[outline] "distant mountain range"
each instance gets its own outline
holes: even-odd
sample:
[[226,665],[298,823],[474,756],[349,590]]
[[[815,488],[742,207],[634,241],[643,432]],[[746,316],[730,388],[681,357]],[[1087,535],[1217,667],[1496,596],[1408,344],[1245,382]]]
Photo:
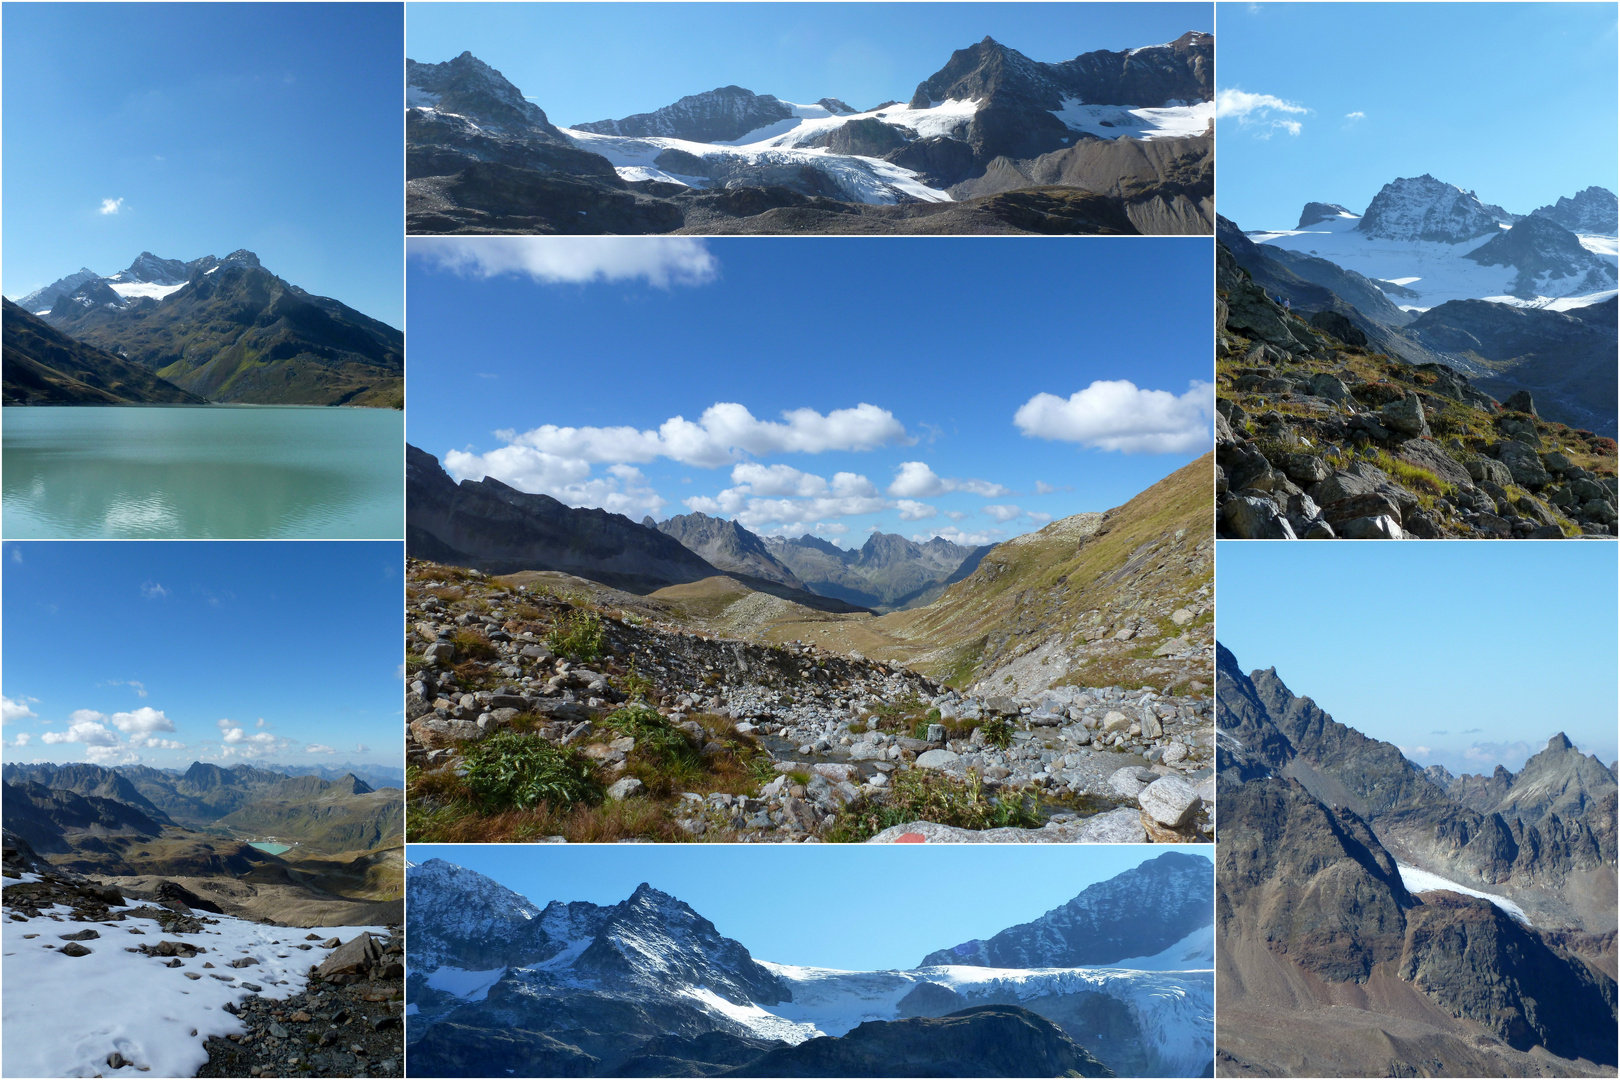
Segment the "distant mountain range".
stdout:
[[[1200,966],[1172,972],[1050,964],[1025,969],[925,966],[911,970],[835,971],[761,962],[685,903],[645,883],[619,905],[552,902],[542,909],[483,875],[434,858],[406,871],[412,958],[407,993],[415,1020],[408,1033],[414,1066],[437,1075],[782,1075],[857,1076],[1202,1075],[1209,1071],[1213,1016],[1207,954]],[[1167,873],[1201,877],[1204,923],[1210,921],[1208,860],[1168,854],[1149,864],[1148,880]],[[1154,940],[1122,932],[1117,920],[1094,921],[1126,955],[1147,952]],[[1036,949],[1030,959],[1059,960],[1062,952]]]
[[[84,763],[8,763],[2,772],[5,784],[35,784],[59,799],[72,795],[89,800],[104,812],[117,816],[114,806],[127,808],[131,815],[125,823],[130,831],[156,837],[167,826],[234,836],[274,836],[329,852],[377,849],[398,841],[403,831],[401,791],[397,788],[376,790],[352,774],[329,780],[310,775],[296,777],[245,763],[227,767],[196,761],[185,772],[132,765],[108,767]],[[44,804],[35,799],[36,813],[27,833],[18,828],[41,851],[73,850],[73,840],[97,831],[77,822],[87,808],[64,804],[60,816],[47,812]],[[56,835],[43,846],[32,838],[43,829]],[[13,829],[13,809],[8,788],[6,829]]]
[[[187,262],[141,253],[127,269],[103,278],[84,268],[24,297],[6,310],[5,399],[8,403],[230,402],[234,403],[399,406],[403,399],[403,334],[327,297],[315,296],[267,271],[252,252],[240,249],[221,259],[209,256]],[[60,337],[49,337],[34,319],[42,319]]]
[[1036,62],[988,37],[954,53],[944,67],[918,85],[908,104],[889,101],[862,112],[833,96],[801,105],[731,84],[647,112],[560,128],[499,73],[467,52],[438,65],[406,61],[408,230],[415,232],[661,233],[670,231],[783,233],[844,232],[1209,233],[1212,219],[1213,37],[1192,31],[1167,44],[1087,53],[1060,63]]
[[[1285,1068],[1304,1057],[1325,1075],[1378,1074],[1406,1057],[1389,1033],[1423,1045],[1430,1070],[1460,1075],[1542,1075],[1549,1053],[1565,1075],[1596,1075],[1615,1066],[1616,785],[1614,772],[1558,735],[1516,775],[1500,768],[1493,777],[1460,777],[1420,769],[1393,747],[1335,722],[1308,698],[1296,697],[1270,669],[1243,675],[1230,651],[1218,650],[1217,712],[1220,824],[1218,849],[1216,946],[1222,1005],[1220,1045],[1223,1074]],[[1295,989],[1281,1000],[1272,991],[1285,983]]]
[[937,537],[921,544],[896,535],[874,533],[861,549],[845,550],[809,535],[793,540],[761,537],[733,521],[692,512],[656,522],[648,516],[641,523],[598,509],[572,508],[546,495],[522,493],[495,479],[453,482],[434,457],[414,447],[407,447],[407,547],[409,555],[499,573],[532,570],[558,570],[640,594],[721,575],[733,575],[753,588],[828,611],[891,610],[925,605],[974,569],[990,545],[969,549]]

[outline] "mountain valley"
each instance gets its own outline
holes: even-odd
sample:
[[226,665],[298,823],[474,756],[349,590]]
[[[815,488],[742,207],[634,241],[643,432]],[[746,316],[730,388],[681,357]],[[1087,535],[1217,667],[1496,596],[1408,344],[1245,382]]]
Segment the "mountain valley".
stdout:
[[1614,1075],[1616,1064],[1616,781],[1613,767],[1581,753],[1560,733],[1516,773],[1456,777],[1441,768],[1420,769],[1393,747],[1335,722],[1308,698],[1295,696],[1270,669],[1244,675],[1230,652],[1218,647],[1217,760],[1221,816],[1217,864],[1217,978],[1222,1005],[1217,1071],[1221,1075],[1385,1075],[1391,1068],[1426,1075]]
[[342,405],[401,408],[403,400],[403,334],[335,300],[311,294],[266,270],[252,252],[240,249],[220,259],[210,255],[186,263],[143,252],[127,269],[103,278],[84,268],[5,306],[5,404],[198,403]]
[[[790,1075],[873,1076],[1208,1075],[1213,1037],[1208,860],[1173,851],[1090,887],[1067,905],[996,937],[1023,940],[1016,964],[990,967],[966,944],[947,963],[935,953],[911,970],[840,971],[760,961],[689,906],[646,883],[617,905],[554,901],[542,909],[483,875],[436,858],[409,868],[408,1043],[414,1066],[439,1075]],[[1185,928],[1184,940],[1163,947],[1169,934]]]
[[954,52],[945,66],[918,85],[909,102],[890,101],[862,111],[832,96],[801,105],[732,85],[688,96],[652,112],[560,128],[499,73],[468,52],[438,65],[407,60],[407,229],[415,233],[753,233],[882,233],[1209,234],[1212,221],[1213,36],[1191,31],[1164,45],[1087,53],[1061,63],[1039,63],[989,38]]
[[375,790],[351,774],[331,781],[314,776],[293,777],[243,763],[229,768],[198,761],[184,772],[133,765],[107,767],[84,763],[60,765],[11,763],[5,766],[4,828],[58,869],[133,888],[157,888],[164,881],[176,883],[232,914],[333,925],[399,921],[401,896],[402,793],[398,787]]
[[[453,484],[429,455],[411,450],[408,490],[408,590],[410,838],[446,841],[530,836],[744,839],[993,838],[1008,829],[1028,839],[1199,839],[1208,833],[1212,541],[1207,533],[1210,458],[1190,464],[1114,511],[1070,517],[985,551],[876,535],[860,553],[760,538],[728,521],[691,515],[653,526],[519,492],[491,479]],[[834,567],[889,568],[883,586],[910,591],[920,576],[936,575],[937,600],[883,615],[814,592],[821,569],[794,549],[807,549]],[[512,760],[574,777],[546,790],[483,786],[477,775]]]

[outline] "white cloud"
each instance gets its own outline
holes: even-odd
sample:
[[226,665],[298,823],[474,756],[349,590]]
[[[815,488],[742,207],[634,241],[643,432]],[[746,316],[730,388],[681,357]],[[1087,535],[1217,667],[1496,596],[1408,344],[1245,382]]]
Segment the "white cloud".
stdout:
[[88,745],[85,751],[85,757],[90,763],[107,766],[138,763],[141,759],[140,755],[121,745],[106,746],[96,745]]
[[132,712],[121,712],[113,714],[110,719],[119,730],[127,734],[145,736],[157,731],[170,732],[176,731],[173,722],[160,710],[156,710],[149,707],[143,707]]
[[11,558],[14,563],[21,565],[24,561],[20,546],[13,545],[11,549]]
[[366,753],[370,751],[369,746],[357,742],[356,747],[356,753]]
[[148,581],[141,585],[140,590],[143,597],[150,599],[166,599],[172,592],[159,583]]
[[664,422],[654,431],[625,426],[609,428],[545,425],[523,433],[506,430],[496,432],[497,437],[513,446],[531,448],[566,462],[601,463],[647,463],[661,457],[696,467],[714,468],[740,461],[746,455],[761,457],[776,453],[809,453],[868,450],[907,439],[905,428],[889,411],[867,403],[822,414],[808,407],[782,411],[780,422],[758,419],[742,404],[722,402],[706,408],[696,423],[678,415]]
[[104,198],[101,202],[99,213],[102,215],[114,215],[119,212],[124,202],[122,197],[116,198]]
[[1038,480],[1035,485],[1035,490],[1037,495],[1044,495],[1053,493],[1058,489],[1054,486]]
[[22,700],[16,700],[0,695],[0,723],[8,723],[26,718],[36,717],[38,715]]
[[1357,110],[1346,114],[1345,119],[1353,122],[1365,119],[1366,114],[1362,111]]
[[734,484],[744,487],[753,494],[764,497],[812,497],[824,494],[829,489],[826,480],[819,476],[807,473],[787,465],[778,464],[769,466],[754,462],[745,462],[734,466],[731,476]]
[[1279,129],[1293,136],[1298,136],[1303,128],[1299,121],[1287,119],[1287,115],[1306,115],[1312,110],[1268,94],[1256,94],[1234,89],[1222,89],[1216,93],[1216,113],[1218,118],[1234,119],[1242,126],[1252,128],[1257,138],[1268,139]]
[[49,744],[82,743],[89,747],[113,747],[119,745],[118,737],[101,723],[90,717],[100,717],[100,714],[85,710],[81,710],[73,714],[74,721],[67,732],[47,732],[42,735],[42,742]]
[[149,695],[142,682],[134,680],[119,680],[116,679],[108,681],[107,685],[114,686],[126,686],[134,690],[137,696],[141,698],[145,698]]
[[1213,409],[1212,384],[1194,381],[1188,391],[1178,397],[1167,391],[1140,389],[1128,380],[1099,381],[1065,399],[1051,394],[1039,393],[1018,409],[1013,421],[1026,436],[1076,442],[1090,447],[1127,453],[1184,453],[1212,447],[1209,425]]
[[953,521],[960,522],[972,516],[970,513],[963,511],[947,511],[945,516]]
[[484,279],[507,275],[526,276],[542,285],[641,280],[658,288],[703,285],[718,278],[719,263],[702,239],[675,237],[532,237],[415,237],[407,244],[412,256],[466,277]]
[[310,744],[305,747],[305,753],[316,754],[335,754],[337,751],[333,747],[322,744]]
[[31,733],[27,732],[22,732],[17,735],[12,745],[19,747],[28,745],[32,737]]
[[911,539],[922,544],[935,535],[962,546],[977,546],[999,542],[1000,538],[1005,536],[1004,530],[992,529],[968,532],[954,527],[935,530],[932,534],[914,534]]
[[131,738],[129,742],[130,747],[147,747],[157,749],[176,750],[185,748],[186,744],[175,740],[162,739],[149,736],[137,736]]
[[546,494],[570,506],[599,508],[638,519],[648,514],[655,515],[668,503],[635,467],[626,465],[611,465],[606,477],[591,477],[591,462],[576,458],[571,459],[520,446],[506,446],[482,455],[451,450],[444,457],[445,470],[456,480],[492,477],[522,491]]
[[940,477],[924,462],[904,462],[897,468],[895,478],[888,487],[888,493],[892,496],[914,498],[932,497],[955,492],[962,492],[987,497],[1003,496],[1012,493],[1002,485],[985,480],[945,478]]
[[1033,522],[1039,525],[1043,525],[1049,522],[1053,518],[1050,513],[1030,511],[1026,513],[1026,517]]
[[255,727],[261,729],[267,726],[267,721],[261,717],[255,721]]
[[1015,505],[987,505],[982,509],[985,514],[992,517],[999,523],[1006,523],[1022,515],[1024,510]]
[[915,521],[928,519],[937,516],[938,512],[936,507],[913,500],[901,499],[896,503],[900,519],[904,521]]

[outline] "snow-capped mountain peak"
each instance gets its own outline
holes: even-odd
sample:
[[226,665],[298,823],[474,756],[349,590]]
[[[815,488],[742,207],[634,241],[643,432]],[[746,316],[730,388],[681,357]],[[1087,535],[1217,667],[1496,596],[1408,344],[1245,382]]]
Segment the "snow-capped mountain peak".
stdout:
[[1540,207],[1532,211],[1531,216],[1548,217],[1574,233],[1614,237],[1620,230],[1620,202],[1615,193],[1598,186],[1590,186],[1571,197],[1559,197],[1555,204]]
[[1505,225],[1511,225],[1514,218],[1499,207],[1483,204],[1474,193],[1437,179],[1428,174],[1413,178],[1399,178],[1386,184],[1372,200],[1356,229],[1369,238],[1404,241],[1434,241],[1455,244],[1493,234]]

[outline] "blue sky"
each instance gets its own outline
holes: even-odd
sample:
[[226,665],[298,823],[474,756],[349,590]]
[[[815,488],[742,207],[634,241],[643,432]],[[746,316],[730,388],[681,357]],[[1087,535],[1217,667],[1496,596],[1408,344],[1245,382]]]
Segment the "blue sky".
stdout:
[[107,542],[7,542],[0,551],[0,582],[3,586],[4,761],[142,763],[155,767],[186,768],[192,761],[402,765],[402,659],[399,632],[402,556],[399,542]]
[[412,393],[407,416],[408,439],[441,459],[457,479],[487,475],[570,502],[658,520],[694,509],[735,519],[759,533],[817,534],[858,547],[871,530],[984,544],[1032,530],[1052,518],[1117,506],[1209,448],[1211,269],[1208,240],[850,239],[413,239],[408,263]]
[[5,7],[3,59],[4,189],[4,293],[14,298],[86,266],[104,276],[126,268],[142,250],[183,261],[248,247],[277,275],[316,294],[331,296],[396,327],[401,326],[402,140],[402,6],[382,3],[166,4],[15,4]]
[[1219,543],[1217,635],[1245,672],[1272,667],[1295,694],[1311,697],[1338,722],[1399,746],[1418,765],[1443,764],[1453,772],[1490,773],[1498,762],[1515,771],[1559,731],[1608,765],[1616,759],[1617,567],[1614,546],[1600,543],[1452,541],[1442,543],[1298,545],[1224,541]]
[[917,85],[944,66],[953,51],[968,47],[988,35],[1038,61],[1057,62],[1099,49],[1120,50],[1170,41],[1189,30],[1212,31],[1212,4],[1182,3],[944,3],[862,4],[857,15],[847,5],[783,3],[536,4],[410,3],[407,16],[407,56],[421,63],[444,62],[467,50],[502,73],[561,126],[652,111],[685,96],[732,84],[802,104],[833,96],[860,110],[888,100],[909,100]]
[[[1617,8],[1604,3],[1222,3],[1219,8],[1217,85],[1224,97],[1217,126],[1219,212],[1246,230],[1293,228],[1306,201],[1334,201],[1360,214],[1385,182],[1428,173],[1520,215],[1593,184],[1616,190],[1617,126]],[[1229,96],[1229,91],[1276,100],[1268,102]]]
[[1106,880],[1172,850],[1209,858],[1209,847],[1109,845],[633,845],[412,845],[407,856],[418,863],[435,857],[480,872],[540,905],[556,900],[612,905],[625,900],[643,881],[683,901],[763,961],[849,970],[911,968],[930,952],[994,934],[1068,902],[1090,884]]

